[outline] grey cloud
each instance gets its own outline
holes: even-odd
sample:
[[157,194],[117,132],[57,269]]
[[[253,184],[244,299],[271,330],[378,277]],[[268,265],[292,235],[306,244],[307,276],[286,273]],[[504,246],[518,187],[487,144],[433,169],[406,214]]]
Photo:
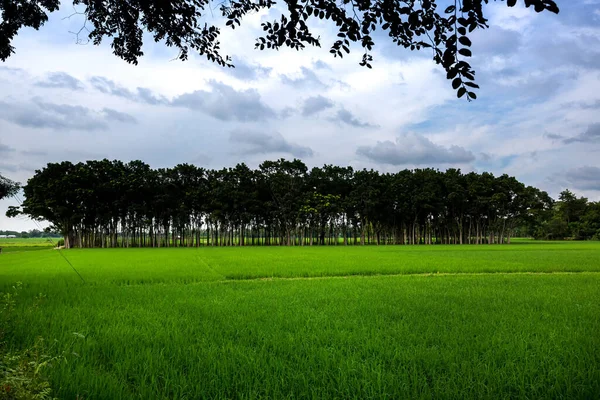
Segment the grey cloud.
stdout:
[[299,89],[306,88],[324,88],[328,86],[322,82],[313,71],[305,67],[301,67],[301,77],[297,78],[292,78],[286,75],[281,75],[280,78],[283,83]]
[[296,111],[297,110],[291,107],[286,107],[280,111],[279,114],[280,118],[282,118],[284,119],[289,117],[293,115]]
[[259,121],[271,118],[275,118],[277,115],[275,111],[261,101],[260,95],[256,89],[250,89],[241,91],[237,91],[230,86],[217,81],[210,81],[209,84],[212,90],[208,91],[199,90],[191,93],[187,93],[174,98],[171,104],[174,106],[183,107],[196,111],[201,111],[217,119],[224,121]]
[[302,115],[306,117],[312,115],[329,108],[333,107],[334,105],[332,101],[320,95],[306,98],[302,107]]
[[66,73],[62,72],[54,72],[48,74],[44,80],[39,81],[35,83],[36,86],[48,88],[63,88],[73,90],[79,90],[83,89],[83,85],[81,81],[74,77]]
[[311,157],[314,151],[309,147],[303,146],[287,141],[281,134],[277,133],[270,135],[253,131],[235,130],[230,133],[230,141],[246,145],[243,151],[246,154],[287,153],[297,157]]
[[0,118],[23,127],[36,128],[65,129],[79,129],[91,131],[108,129],[106,123],[99,118],[94,111],[84,107],[62,104],[58,104],[46,102],[39,98],[34,98],[31,103],[11,103],[0,101]]
[[502,28],[498,26],[492,26],[488,29],[476,31],[476,34],[471,38],[473,42],[473,54],[487,55],[491,54],[496,55],[507,55],[517,52],[521,44],[522,36],[519,32]]
[[564,136],[558,134],[546,133],[545,132],[544,137],[545,137],[552,140],[560,140],[564,139]]
[[49,103],[44,101],[39,97],[35,97],[33,100],[36,105],[40,108],[45,111],[49,111],[63,116],[72,117],[78,115],[90,115],[90,109],[82,106],[75,106],[64,104]]
[[467,163],[475,160],[473,153],[461,147],[457,146],[443,147],[432,142],[428,139],[418,134],[404,134],[396,139],[395,143],[391,141],[378,141],[376,145],[372,146],[361,146],[357,149],[356,153],[369,159],[374,162],[383,164],[400,165],[413,164],[417,165],[422,164],[434,165],[439,164],[446,164]]
[[98,76],[95,76],[90,79],[92,86],[101,92],[107,94],[123,98],[131,101],[155,105],[167,104],[168,100],[163,96],[155,93],[149,89],[138,87],[135,92],[128,89],[107,78]]
[[0,143],[0,154],[7,153],[11,153],[15,151],[15,149],[7,145]]
[[336,115],[336,119],[335,119],[352,126],[362,128],[375,128],[379,125],[375,125],[365,122],[361,121],[355,117],[352,113],[344,108],[342,108],[337,111]]
[[39,157],[48,155],[48,153],[47,151],[37,150],[23,150],[19,152],[21,153],[21,154],[29,156]]
[[34,171],[35,167],[32,166],[27,164],[21,163],[16,164],[0,163],[0,171],[16,172],[21,171]]
[[599,109],[600,107],[600,100],[596,100],[595,102],[590,103],[586,103],[584,102],[580,104],[580,107],[584,109]]
[[582,190],[596,190],[600,191],[600,168],[591,166],[586,166],[578,168],[572,169],[565,173],[565,178],[574,188]]
[[596,100],[592,102],[580,101],[575,101],[564,103],[563,102],[563,107],[574,108],[587,109],[585,110],[594,109],[599,109],[600,107],[600,100]]
[[587,131],[583,132],[576,136],[564,139],[563,142],[567,144],[578,142],[587,143],[591,143],[600,142],[600,123],[596,123],[588,126]]
[[13,74],[22,74],[26,72],[24,70],[20,68],[16,68],[4,66],[0,66],[0,72],[8,73]]
[[530,71],[522,74],[518,73],[514,75],[504,75],[505,80],[497,78],[502,77],[503,73],[497,76],[495,72],[489,71],[483,71],[481,75],[477,78],[479,86],[486,87],[489,92],[493,92],[497,97],[504,96],[509,96],[515,100],[526,100],[530,102],[538,102],[548,98],[555,94],[564,87],[572,84],[578,76],[578,72],[574,70],[552,72],[548,71],[543,74],[537,74]]
[[137,87],[137,96],[140,101],[147,104],[153,105],[157,105],[168,104],[168,100],[163,96],[155,93],[149,89],[145,88]]
[[579,66],[593,69],[597,69],[600,64],[600,41],[597,36],[593,35],[579,34],[564,35],[566,36],[548,35],[538,35],[534,40],[529,40],[526,48],[526,55],[532,57],[532,61],[536,63],[536,68],[553,68],[561,66]]
[[137,119],[129,114],[121,112],[118,111],[113,109],[107,108],[103,108],[102,112],[104,113],[106,119],[108,120],[112,120],[125,123],[138,123]]
[[103,93],[125,98],[131,100],[135,101],[136,99],[134,94],[128,89],[115,83],[115,82],[104,77],[95,76],[90,79],[90,83],[98,90]]
[[234,68],[228,69],[228,72],[236,78],[245,81],[250,81],[258,79],[262,77],[267,77],[273,68],[264,67],[259,64],[250,64],[243,60],[238,61],[234,62]]
[[0,163],[0,171],[17,172],[18,170],[18,166],[15,164]]
[[491,160],[492,159],[492,155],[488,153],[482,152],[480,154],[480,159],[487,162]]
[[214,158],[209,155],[205,153],[198,153],[197,155],[192,158],[189,162],[193,164],[201,166],[208,166],[213,159]]

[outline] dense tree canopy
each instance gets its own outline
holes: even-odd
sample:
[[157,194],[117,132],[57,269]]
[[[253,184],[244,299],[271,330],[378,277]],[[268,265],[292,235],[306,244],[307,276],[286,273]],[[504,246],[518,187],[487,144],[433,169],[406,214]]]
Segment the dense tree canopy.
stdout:
[[15,195],[18,191],[20,187],[19,184],[1,175],[0,176],[0,199],[1,199]]
[[[299,50],[308,45],[321,47],[321,38],[314,36],[309,27],[311,19],[328,20],[337,32],[337,40],[331,44],[330,51],[336,57],[350,52],[351,43],[359,43],[364,52],[360,65],[371,68],[371,51],[375,45],[376,31],[383,31],[396,45],[413,50],[429,49],[436,63],[442,65],[459,97],[475,98],[475,73],[466,59],[471,56],[469,33],[488,26],[483,7],[490,0],[412,0],[404,1],[382,0],[284,0],[287,11],[274,20],[261,23],[265,35],[256,38],[255,49],[278,49],[283,46]],[[135,63],[142,56],[143,32],[148,31],[155,40],[177,48],[180,59],[185,60],[191,50],[223,66],[232,66],[231,57],[220,53],[219,26],[201,21],[216,6],[209,0],[73,0],[74,6],[80,6],[80,13],[86,18],[80,34],[87,35],[94,44],[99,44],[106,38],[113,39],[111,44],[114,54],[128,62]],[[48,18],[48,13],[57,10],[61,4],[59,0],[0,0],[0,59],[5,60],[15,51],[11,41],[22,27],[39,28]],[[243,17],[252,12],[271,8],[277,3],[273,0],[225,0],[218,5],[227,28],[234,29],[242,23]],[[548,11],[558,13],[559,9],[553,0],[523,0],[525,6],[534,8],[536,12]],[[506,0],[508,7],[515,6],[518,0]]]
[[565,190],[560,193],[559,198],[552,209],[540,212],[523,227],[522,233],[526,235],[542,239],[565,239],[565,238],[577,240],[596,239],[600,239],[600,202],[589,202],[587,198],[575,196],[570,190]]
[[[153,169],[141,161],[126,162],[105,160],[74,164],[69,162],[51,163],[37,171],[24,187],[25,198],[21,212],[33,218],[48,221],[64,235],[67,247],[246,245],[387,244],[420,244],[507,243],[518,227],[534,227],[541,217],[552,211],[555,202],[544,192],[525,185],[508,175],[496,176],[489,173],[463,173],[455,168],[443,171],[432,169],[403,170],[393,174],[328,165],[310,169],[300,160],[265,161],[255,171],[243,164],[219,170],[209,170],[186,164],[164,169]],[[565,211],[573,221],[580,208],[568,206],[577,211]]]

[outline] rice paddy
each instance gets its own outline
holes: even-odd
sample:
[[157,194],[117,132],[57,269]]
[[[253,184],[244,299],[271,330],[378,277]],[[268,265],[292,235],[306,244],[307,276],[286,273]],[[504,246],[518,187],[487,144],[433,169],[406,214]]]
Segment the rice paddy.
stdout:
[[513,245],[479,246],[283,247],[68,250],[63,253],[86,280],[84,284],[56,250],[11,251],[0,254],[0,291],[8,291],[17,280],[24,285],[15,308],[18,315],[8,330],[7,345],[10,349],[24,349],[41,336],[52,352],[65,354],[65,359],[45,371],[58,398],[114,399],[287,398],[598,398],[600,387],[600,242],[564,242],[542,243],[524,241]]

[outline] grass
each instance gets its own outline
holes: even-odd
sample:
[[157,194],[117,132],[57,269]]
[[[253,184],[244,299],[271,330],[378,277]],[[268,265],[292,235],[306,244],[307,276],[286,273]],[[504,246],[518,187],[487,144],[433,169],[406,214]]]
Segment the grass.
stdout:
[[554,243],[532,244],[527,242],[510,246],[358,247],[68,250],[64,253],[87,281],[83,285],[56,250],[0,254],[0,291],[7,289],[13,281],[24,282],[18,305],[20,317],[11,328],[8,344],[13,348],[27,347],[39,335],[69,354],[67,361],[53,366],[49,376],[57,397],[66,398],[313,398],[598,398],[600,387],[600,243]]
[[[195,249],[182,248],[158,249],[94,249],[70,250],[62,252],[85,278],[88,284],[111,284],[186,283],[235,279],[279,278],[434,273],[500,273],[523,272],[600,272],[600,242],[555,242],[542,244],[534,244],[479,246],[412,246],[286,247],[205,248]],[[0,260],[0,281],[11,282],[29,277],[41,283],[51,279],[54,285],[59,281],[78,284],[79,280],[57,250],[43,252],[10,254]]]
[[11,252],[24,251],[39,250],[51,248],[56,244],[59,239],[53,238],[25,238],[27,239],[19,238],[0,238],[0,248],[2,248],[2,252]]

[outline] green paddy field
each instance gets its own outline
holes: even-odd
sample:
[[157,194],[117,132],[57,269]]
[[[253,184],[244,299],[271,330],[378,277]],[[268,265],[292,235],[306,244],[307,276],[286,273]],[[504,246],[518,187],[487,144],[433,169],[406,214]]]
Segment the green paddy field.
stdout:
[[41,335],[49,352],[65,356],[44,370],[57,398],[74,399],[324,398],[328,399],[483,398],[565,398],[588,399],[600,398],[600,242],[540,242],[519,241],[512,245],[193,248],[68,250],[62,252],[85,279],[83,283],[57,250],[21,240],[9,244],[0,242],[0,292],[10,292],[17,281],[22,283],[4,341],[7,349],[15,352],[31,346]]

